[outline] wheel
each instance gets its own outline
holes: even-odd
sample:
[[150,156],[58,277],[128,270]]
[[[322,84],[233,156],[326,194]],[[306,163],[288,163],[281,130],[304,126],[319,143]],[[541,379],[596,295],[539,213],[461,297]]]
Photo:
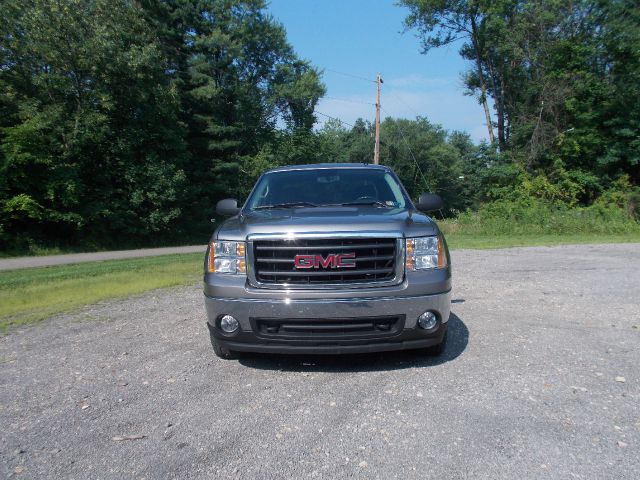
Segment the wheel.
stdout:
[[236,359],[239,357],[238,352],[233,351],[226,348],[219,344],[217,340],[210,330],[210,339],[213,350],[216,356],[222,359],[229,360]]
[[439,344],[424,348],[419,350],[420,354],[427,356],[438,356],[444,352],[446,346],[448,331],[444,335],[441,342]]

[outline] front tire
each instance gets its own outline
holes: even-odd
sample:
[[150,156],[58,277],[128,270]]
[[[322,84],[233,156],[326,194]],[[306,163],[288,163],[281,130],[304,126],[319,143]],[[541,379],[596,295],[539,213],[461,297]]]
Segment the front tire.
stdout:
[[220,344],[217,340],[213,333],[210,330],[210,339],[213,350],[216,356],[222,359],[229,360],[237,359],[239,356],[237,352],[228,349]]

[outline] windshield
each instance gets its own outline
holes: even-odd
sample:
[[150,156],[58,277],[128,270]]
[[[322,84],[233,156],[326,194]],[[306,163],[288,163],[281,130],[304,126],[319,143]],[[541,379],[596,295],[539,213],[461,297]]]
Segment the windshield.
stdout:
[[400,185],[393,175],[386,170],[358,168],[330,168],[326,169],[278,171],[263,175],[247,202],[247,209],[282,208],[300,206],[371,205],[382,208],[404,208],[407,202]]

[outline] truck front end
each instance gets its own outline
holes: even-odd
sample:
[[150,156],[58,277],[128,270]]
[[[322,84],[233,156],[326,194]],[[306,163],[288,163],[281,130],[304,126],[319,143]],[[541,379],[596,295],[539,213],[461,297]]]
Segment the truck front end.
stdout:
[[386,166],[335,165],[292,167],[267,172],[258,182],[244,207],[218,229],[210,242],[205,261],[204,290],[209,329],[214,352],[224,358],[231,358],[238,352],[325,354],[354,353],[411,349],[431,353],[440,353],[445,343],[450,310],[451,278],[450,258],[444,237],[434,222],[415,208],[396,176]]

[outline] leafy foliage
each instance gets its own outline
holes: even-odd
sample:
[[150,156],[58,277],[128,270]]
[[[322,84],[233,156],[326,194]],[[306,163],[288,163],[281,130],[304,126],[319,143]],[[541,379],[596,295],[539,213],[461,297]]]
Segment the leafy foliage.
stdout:
[[[548,213],[576,207],[581,219],[586,212],[596,218],[605,210],[615,218],[637,217],[637,200],[634,191],[640,180],[640,12],[637,2],[629,0],[554,0],[550,1],[528,0],[470,1],[401,0],[409,10],[404,26],[417,30],[424,52],[463,39],[460,55],[469,61],[470,69],[462,75],[467,91],[482,103],[489,97],[493,105],[493,118],[487,113],[489,133],[492,143],[480,163],[472,161],[473,168],[465,174],[477,193],[475,205],[489,201],[473,218],[511,218],[514,210],[530,218],[561,218],[571,223],[570,217]],[[497,138],[493,141],[493,129],[497,129]],[[594,204],[583,212],[581,207]]]
[[[497,147],[513,162],[518,162],[530,172],[553,170],[559,159],[566,169],[592,173],[606,182],[626,173],[634,185],[640,180],[640,135],[640,11],[636,2],[629,0],[600,1],[596,0],[569,1],[565,0],[543,1],[532,0],[462,1],[405,0],[401,3],[408,7],[407,27],[417,29],[425,50],[438,47],[459,38],[467,39],[459,53],[471,62],[469,71],[463,77],[469,93],[492,97],[496,121],[492,124],[498,131]],[[586,198],[593,198],[598,189],[586,193]]]
[[[277,165],[324,162],[372,162],[374,136],[371,123],[360,118],[350,129],[333,119],[316,131],[316,105],[325,92],[319,71],[294,53],[283,27],[267,14],[265,0],[3,0],[0,7],[0,248],[5,251],[57,246],[102,248],[206,241],[211,229],[209,221],[216,200],[228,196],[245,197],[260,172]],[[608,218],[616,231],[637,226],[640,172],[640,10],[633,0],[465,0],[400,0],[410,10],[404,26],[417,30],[424,52],[463,39],[460,54],[471,66],[462,76],[467,91],[484,107],[490,141],[476,146],[464,132],[450,132],[420,116],[414,120],[385,118],[381,127],[381,160],[395,169],[413,198],[428,189],[445,199],[445,217],[460,214],[459,225],[517,229],[526,219],[536,231],[576,230],[580,222],[593,228]]]
[[284,29],[265,13],[262,0],[183,0],[179,2],[112,0],[5,0],[0,7],[3,20],[0,29],[0,246],[13,249],[34,242],[43,242],[100,247],[187,241],[190,235],[203,241],[210,232],[208,216],[218,198],[240,190],[243,160],[260,152],[275,137],[278,118],[283,118],[292,129],[308,135],[315,120],[313,110],[324,89],[314,68],[297,58],[287,41]]

